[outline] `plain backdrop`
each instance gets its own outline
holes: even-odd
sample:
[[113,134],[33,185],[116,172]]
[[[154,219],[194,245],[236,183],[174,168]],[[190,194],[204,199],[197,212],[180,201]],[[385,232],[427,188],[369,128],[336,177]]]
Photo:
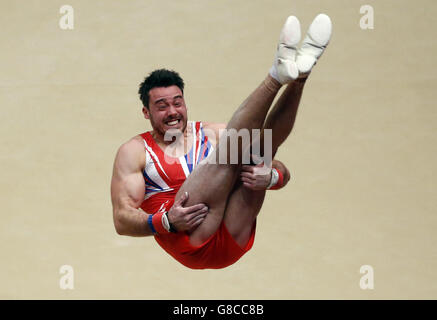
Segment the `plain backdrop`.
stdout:
[[[437,228],[436,165],[437,161],[436,60],[437,3],[432,0],[293,0],[210,1],[200,0],[175,1],[159,0],[71,0],[67,2],[54,0],[1,0],[0,5],[0,199],[1,207],[0,240],[0,298],[7,299],[429,299],[437,299]],[[332,41],[307,83],[294,131],[276,156],[290,168],[292,180],[285,189],[269,192],[259,218],[254,248],[234,265],[222,270],[191,270],[184,267],[164,252],[152,238],[131,238],[117,235],[113,227],[109,188],[114,157],[119,146],[133,136],[151,128],[143,117],[137,92],[139,83],[154,69],[164,67],[178,71],[186,81],[185,96],[191,120],[226,122],[236,108],[267,74],[273,59],[280,30],[288,15],[297,15],[305,32],[315,15],[323,11],[332,18],[334,29]],[[60,7],[66,4],[74,7],[74,30],[63,30],[59,27]],[[374,269],[374,290],[360,289],[360,267],[368,264]],[[59,285],[62,265],[70,265],[74,271],[74,290],[62,290]],[[361,5],[371,5],[374,10],[374,30],[360,29]]]

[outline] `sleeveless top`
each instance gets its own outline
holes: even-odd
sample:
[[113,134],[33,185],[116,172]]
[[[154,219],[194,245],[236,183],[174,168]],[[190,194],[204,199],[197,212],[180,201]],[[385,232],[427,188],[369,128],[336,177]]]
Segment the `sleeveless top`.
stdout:
[[213,147],[204,132],[201,122],[188,122],[187,125],[192,127],[192,137],[193,141],[191,150],[186,154],[177,158],[166,154],[154,140],[150,131],[140,135],[144,141],[146,156],[146,161],[143,173],[146,186],[144,200],[141,205],[141,209],[150,214],[155,213],[160,210],[169,210],[174,203],[174,199],[179,189],[186,179],[199,163],[207,157],[212,151]]
[[[146,184],[144,200],[140,206],[146,213],[153,214],[160,210],[168,211],[174,203],[174,199],[179,189],[189,175],[202,160],[212,153],[213,147],[204,133],[201,122],[190,122],[186,125],[192,126],[193,140],[193,146],[187,154],[177,158],[166,155],[154,140],[150,132],[140,134],[144,141],[146,156],[145,168],[143,174]],[[238,245],[228,231],[223,222],[216,232],[200,246],[193,246],[190,242],[189,236],[186,232],[155,234],[154,237],[158,244],[170,255],[182,264],[193,269],[215,269],[227,267],[241,258],[253,245],[255,234],[255,222],[253,226],[250,238],[246,246],[242,248]]]

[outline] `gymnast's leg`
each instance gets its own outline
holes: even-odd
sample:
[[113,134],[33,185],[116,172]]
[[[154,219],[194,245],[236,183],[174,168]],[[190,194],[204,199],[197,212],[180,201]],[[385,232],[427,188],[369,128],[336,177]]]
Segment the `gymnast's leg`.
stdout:
[[[190,195],[187,205],[198,203],[206,203],[209,207],[209,213],[203,222],[190,236],[190,240],[193,245],[198,245],[205,241],[215,232],[222,222],[225,215],[229,217],[227,221],[231,221],[241,209],[241,205],[245,205],[245,201],[241,201],[245,196],[236,190],[232,193],[242,163],[234,164],[228,162],[221,163],[220,150],[225,149],[229,150],[229,140],[236,136],[224,136],[219,139],[219,144],[211,158],[216,160],[212,163],[207,162],[198,166],[188,178],[177,194],[176,199],[184,192],[188,191]],[[233,129],[237,132],[242,129],[250,130],[263,128],[267,113],[282,84],[288,83],[296,79],[300,73],[297,66],[296,46],[300,39],[300,27],[297,18],[290,16],[282,30],[275,63],[270,73],[260,85],[243,103],[236,111],[227,125],[227,129]],[[254,211],[258,212],[262,205],[262,201],[255,201],[250,211],[252,217]],[[242,146],[240,145],[238,151],[240,156],[242,153]],[[284,135],[284,140],[291,130],[291,129]],[[238,201],[231,201],[234,197]]]
[[[324,51],[330,39],[332,31],[332,24],[328,16],[320,13],[314,20],[310,27],[301,47],[298,51],[296,59],[299,71],[299,78],[289,83],[268,115],[264,125],[264,129],[272,130],[272,146],[263,146],[264,139],[262,134],[259,142],[261,145],[260,152],[265,155],[264,148],[269,147],[273,159],[279,147],[287,138],[293,129],[300,102],[304,87],[311,70]],[[252,190],[245,187],[241,183],[237,185],[230,196],[224,219],[226,227],[237,243],[242,247],[246,245],[251,235],[254,222],[262,206],[265,195],[265,191],[259,190]],[[293,29],[298,29],[295,25]]]

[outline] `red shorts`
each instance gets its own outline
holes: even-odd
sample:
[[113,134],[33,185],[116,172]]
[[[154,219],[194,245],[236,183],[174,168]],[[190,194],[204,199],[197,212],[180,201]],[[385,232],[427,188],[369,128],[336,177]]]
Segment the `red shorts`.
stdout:
[[212,236],[199,246],[194,246],[190,244],[189,235],[184,232],[177,233],[161,234],[155,235],[155,239],[162,248],[169,254],[182,264],[191,269],[217,269],[224,268],[236,262],[247,252],[252,248],[254,242],[256,226],[256,222],[254,222],[249,240],[245,247],[241,248],[235,241],[225,226],[223,221],[219,228]]

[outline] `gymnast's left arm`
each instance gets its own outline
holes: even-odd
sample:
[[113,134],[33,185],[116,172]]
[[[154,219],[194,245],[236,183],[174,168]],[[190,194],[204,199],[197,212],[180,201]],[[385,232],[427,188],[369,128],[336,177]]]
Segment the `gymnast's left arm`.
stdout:
[[[285,187],[288,183],[291,177],[291,175],[288,169],[281,161],[277,160],[273,160],[272,163],[271,180],[272,186],[268,189],[275,190]],[[278,175],[278,179],[279,180],[275,181],[274,176],[275,172],[273,171],[276,171]]]
[[275,190],[283,188],[287,184],[290,179],[290,173],[286,166],[281,162],[277,160],[273,160],[271,168],[266,166],[262,163],[255,166],[251,165],[243,165],[241,171],[240,178],[244,186],[250,189],[255,190]]

